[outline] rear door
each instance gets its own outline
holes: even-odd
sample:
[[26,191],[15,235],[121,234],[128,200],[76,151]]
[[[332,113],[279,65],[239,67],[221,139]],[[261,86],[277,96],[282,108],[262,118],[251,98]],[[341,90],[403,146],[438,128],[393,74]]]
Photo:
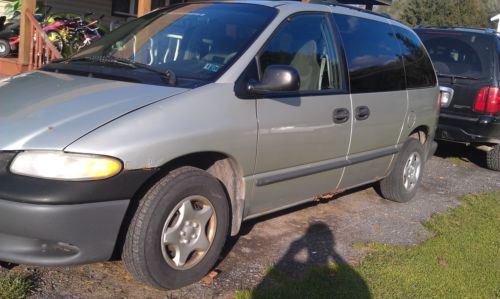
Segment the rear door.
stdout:
[[340,188],[347,188],[367,182],[377,180],[386,175],[393,156],[396,152],[408,107],[404,68],[400,53],[401,52],[392,27],[386,19],[374,20],[350,15],[334,14],[334,19],[340,33],[345,50],[346,59],[349,70],[350,86],[353,108],[353,128],[348,157],[351,165],[347,167],[340,184]]
[[441,108],[441,113],[445,115],[449,114],[463,116],[475,116],[480,114],[472,111],[472,109],[479,91],[482,87],[489,86],[496,86],[497,83],[494,77],[495,69],[495,57],[494,57],[496,45],[494,36],[480,33],[466,32],[456,30],[452,31],[426,29],[416,31],[422,39],[430,55],[437,72],[440,85],[451,87],[455,91],[453,99],[449,106]]

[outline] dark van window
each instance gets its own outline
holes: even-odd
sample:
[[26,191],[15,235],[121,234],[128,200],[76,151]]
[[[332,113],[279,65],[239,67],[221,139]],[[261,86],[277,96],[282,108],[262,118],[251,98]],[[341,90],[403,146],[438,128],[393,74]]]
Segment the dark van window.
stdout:
[[269,65],[280,64],[293,66],[298,72],[300,79],[300,91],[337,90],[342,89],[343,83],[341,79],[341,70],[339,62],[339,58],[334,43],[328,20],[324,14],[301,14],[294,17],[284,23],[266,46],[260,55],[259,59],[261,70],[264,71]]
[[334,18],[339,29],[345,48],[350,77],[351,93],[361,93],[391,91],[405,89],[405,82],[403,64],[400,58],[400,49],[391,26],[384,23],[362,18],[344,15],[334,14]]
[[396,33],[396,37],[401,47],[406,75],[407,88],[416,88],[436,86],[436,76],[430,59],[427,54],[423,45],[415,33],[400,27],[394,25],[394,29]]
[[487,35],[462,32],[423,31],[418,32],[424,43],[432,59],[437,72],[441,74],[463,76],[478,79],[491,77],[492,69],[493,54],[495,46],[491,37]]

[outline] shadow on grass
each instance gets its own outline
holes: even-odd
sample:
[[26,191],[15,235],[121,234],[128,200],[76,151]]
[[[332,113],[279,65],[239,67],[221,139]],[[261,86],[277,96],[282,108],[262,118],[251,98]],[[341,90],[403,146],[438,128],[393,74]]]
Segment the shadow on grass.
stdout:
[[238,294],[238,298],[371,298],[370,292],[366,283],[361,277],[335,250],[335,239],[333,233],[325,223],[317,222],[310,225],[305,235],[294,241],[279,262],[269,269],[260,284],[253,290],[247,290]]

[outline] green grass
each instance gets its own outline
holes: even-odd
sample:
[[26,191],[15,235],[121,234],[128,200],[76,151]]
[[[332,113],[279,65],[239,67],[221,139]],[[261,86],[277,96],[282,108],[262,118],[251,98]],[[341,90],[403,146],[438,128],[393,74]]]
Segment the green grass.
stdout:
[[255,290],[242,290],[236,294],[237,299],[256,298],[466,298],[500,298],[500,192],[487,194],[463,196],[461,206],[446,213],[433,216],[425,225],[427,229],[435,233],[434,237],[414,247],[399,247],[382,244],[366,244],[372,251],[358,266],[352,267],[344,265],[312,269],[300,278],[291,278],[275,270],[270,270],[265,278],[269,283],[268,287]]
[[449,161],[455,164],[459,165],[466,164],[467,162],[461,158],[456,156],[451,156],[447,158]]
[[4,276],[0,276],[0,299],[18,299],[25,298],[29,292],[32,288],[32,284],[25,278],[18,274],[10,273]]

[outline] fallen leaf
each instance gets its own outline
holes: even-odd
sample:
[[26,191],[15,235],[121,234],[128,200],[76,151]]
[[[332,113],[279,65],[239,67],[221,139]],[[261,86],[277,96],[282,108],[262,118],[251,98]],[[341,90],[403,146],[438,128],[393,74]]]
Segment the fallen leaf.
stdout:
[[206,275],[206,276],[201,279],[201,282],[205,284],[212,284],[215,278],[218,276],[219,272],[220,271],[211,271],[211,272]]
[[447,260],[442,258],[438,258],[438,264],[442,266],[446,266],[448,265],[448,261]]

